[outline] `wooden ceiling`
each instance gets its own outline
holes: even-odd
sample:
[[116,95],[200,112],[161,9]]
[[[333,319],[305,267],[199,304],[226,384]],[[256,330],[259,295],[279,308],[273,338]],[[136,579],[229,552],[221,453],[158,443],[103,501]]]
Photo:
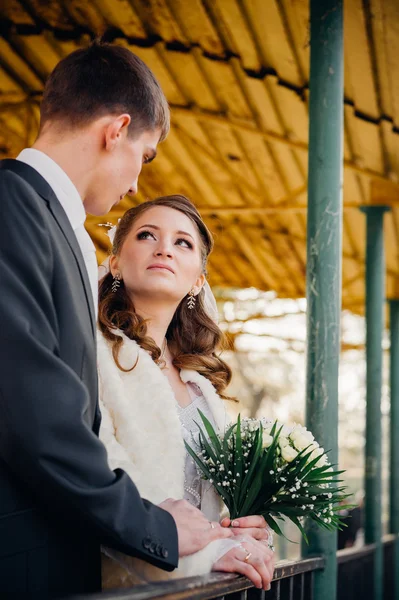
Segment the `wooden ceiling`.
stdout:
[[[129,47],[153,69],[167,96],[172,112],[172,129],[154,164],[142,170],[139,195],[134,200],[126,198],[107,219],[88,218],[88,230],[97,244],[99,259],[108,251],[108,239],[98,223],[108,219],[115,222],[127,208],[142,200],[169,193],[184,193],[197,204],[216,238],[216,247],[210,261],[210,278],[213,285],[276,290],[279,296],[295,298],[305,296],[306,240],[306,193],[309,75],[309,8],[307,0],[0,0],[2,38],[0,42],[0,154],[14,157],[20,149],[33,142],[37,129],[41,94],[46,77],[60,59],[105,31],[108,40]],[[385,216],[387,267],[387,296],[399,296],[399,0],[345,0],[345,137],[343,260],[343,306],[361,313],[364,300],[364,272],[365,220],[357,207],[369,203],[388,203],[393,210]]]

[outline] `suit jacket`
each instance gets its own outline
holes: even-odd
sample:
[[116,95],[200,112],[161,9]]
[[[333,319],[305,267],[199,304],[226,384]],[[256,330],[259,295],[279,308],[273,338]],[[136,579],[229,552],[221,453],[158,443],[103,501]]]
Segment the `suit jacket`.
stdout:
[[[0,366],[0,598],[52,598],[73,593],[96,591],[100,588],[100,543],[168,570],[175,568],[178,561],[178,546],[176,526],[170,514],[142,499],[129,476],[120,469],[113,471],[108,466],[105,448],[98,438],[100,415],[98,405],[94,311],[87,273],[78,243],[65,213],[48,183],[30,166],[14,160],[0,161]],[[153,541],[163,550],[155,555]]]

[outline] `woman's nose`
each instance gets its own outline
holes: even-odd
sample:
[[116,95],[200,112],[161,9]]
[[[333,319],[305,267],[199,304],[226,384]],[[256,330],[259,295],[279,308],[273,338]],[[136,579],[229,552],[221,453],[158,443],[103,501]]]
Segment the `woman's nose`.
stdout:
[[166,256],[170,258],[173,257],[173,248],[172,244],[168,241],[164,240],[165,241],[161,241],[155,251],[155,255],[158,256]]

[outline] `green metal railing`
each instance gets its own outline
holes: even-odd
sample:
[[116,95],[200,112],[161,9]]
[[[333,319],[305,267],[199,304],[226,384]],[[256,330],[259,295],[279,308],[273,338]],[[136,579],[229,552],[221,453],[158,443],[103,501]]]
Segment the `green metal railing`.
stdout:
[[205,576],[172,580],[137,586],[129,590],[122,590],[101,594],[76,596],[68,598],[68,600],[189,600],[221,600],[225,598],[229,600],[277,600],[313,600],[313,586],[314,574],[324,567],[324,559],[318,557],[300,561],[281,563],[276,567],[271,591],[265,592],[254,588],[248,579],[239,575],[216,573]]
[[396,538],[393,556],[394,598],[399,598],[399,538],[397,534],[399,534],[399,299],[393,299],[389,301],[390,309],[390,403],[391,405],[390,418],[390,509],[389,530],[391,534],[396,534]]
[[[255,589],[247,579],[241,576],[232,574],[211,574],[206,576],[172,580],[137,586],[131,589],[119,590],[102,594],[97,594],[69,597],[67,600],[228,600],[315,600],[315,580],[322,572],[325,567],[325,560],[319,556],[294,562],[287,561],[279,563],[276,568],[271,590],[266,592]],[[373,600],[373,585],[374,571],[373,567],[376,549],[376,545],[372,544],[362,547],[339,551],[336,555],[338,579],[337,599],[342,600],[353,600],[357,598],[364,600]],[[386,567],[383,584],[384,600],[398,600],[394,593],[393,571],[396,536],[390,535],[384,538],[382,545]]]
[[[310,42],[311,46],[310,65],[309,138],[307,239],[307,370],[306,405],[306,424],[320,444],[330,451],[330,458],[333,463],[338,463],[338,371],[340,348],[341,280],[342,248],[342,194],[341,189],[343,165],[343,4],[341,0],[310,0]],[[323,531],[315,525],[307,524],[307,531],[310,543],[301,547],[305,556],[313,554],[322,555],[326,561],[325,569],[315,574],[315,600],[336,600],[336,551],[337,543],[336,534]]]
[[375,544],[374,567],[374,600],[383,600],[383,557],[381,541],[382,535],[382,472],[381,451],[382,437],[381,414],[382,372],[382,341],[384,325],[385,279],[385,263],[383,239],[383,216],[387,209],[383,206],[368,206],[361,209],[366,215],[366,367],[366,437],[365,488],[365,538],[366,544]]

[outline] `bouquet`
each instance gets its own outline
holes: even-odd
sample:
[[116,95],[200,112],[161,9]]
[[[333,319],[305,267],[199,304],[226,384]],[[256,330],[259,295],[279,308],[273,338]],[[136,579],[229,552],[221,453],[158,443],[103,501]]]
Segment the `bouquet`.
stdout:
[[312,434],[305,427],[296,424],[290,428],[278,422],[272,422],[265,419],[238,418],[223,434],[217,434],[212,425],[202,412],[198,411],[202,420],[204,428],[199,425],[199,438],[195,450],[186,443],[187,450],[194,460],[202,476],[211,483],[226,505],[231,519],[251,515],[262,515],[271,529],[278,534],[283,535],[277,520],[289,519],[296,525],[307,540],[302,521],[306,516],[328,531],[344,526],[338,513],[343,507],[339,503],[349,495],[344,493],[346,488],[336,485],[341,483],[339,476],[343,471],[334,470],[328,461],[326,452],[315,440]]

